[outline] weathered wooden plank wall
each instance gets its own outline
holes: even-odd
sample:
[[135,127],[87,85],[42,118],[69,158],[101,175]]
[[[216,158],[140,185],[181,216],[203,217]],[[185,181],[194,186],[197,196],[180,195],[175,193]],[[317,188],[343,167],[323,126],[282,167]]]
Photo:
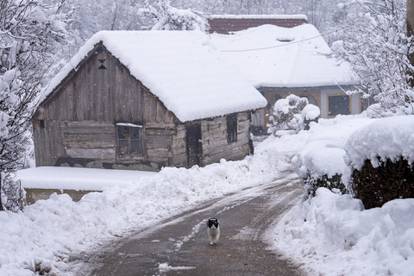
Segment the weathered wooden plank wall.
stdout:
[[249,144],[250,138],[250,117],[248,112],[238,113],[237,119],[238,123],[237,128],[237,141],[229,144],[227,140],[227,125],[225,116],[216,118],[212,120],[204,120],[201,125],[202,129],[202,137],[203,153],[202,164],[205,165],[220,161],[223,158],[227,160],[237,160],[242,158],[250,153],[250,148]]
[[[57,88],[53,97],[49,97],[42,105],[35,117],[33,123],[36,160],[37,165],[80,165],[88,167],[123,168],[146,170],[158,170],[164,166],[187,166],[186,137],[186,131],[185,124],[180,122],[142,83],[132,77],[127,68],[104,49],[95,52],[65,81]],[[202,152],[201,165],[206,165],[218,161],[222,158],[230,160],[241,159],[250,152],[249,137],[250,112],[240,112],[238,118],[237,141],[229,144],[227,140],[227,129],[226,116],[218,117],[200,121],[202,133]],[[142,129],[144,153],[138,156],[117,155],[116,122],[129,122],[143,125]]]
[[[39,121],[35,118],[33,126],[34,130],[37,165],[54,165],[66,159],[89,159],[89,166],[99,167],[106,163],[116,164],[117,168],[144,163],[143,169],[157,169],[162,165],[168,165],[171,158],[170,150],[172,142],[172,136],[175,132],[175,117],[155,96],[151,94],[145,86],[131,76],[126,68],[105,49],[91,55],[74,74],[55,91],[55,95],[42,104],[43,111],[41,115],[45,122],[45,128],[41,130]],[[127,122],[144,124],[145,140],[144,144],[145,152],[141,158],[119,159],[116,154],[115,122]],[[92,159],[99,159],[99,163]]]

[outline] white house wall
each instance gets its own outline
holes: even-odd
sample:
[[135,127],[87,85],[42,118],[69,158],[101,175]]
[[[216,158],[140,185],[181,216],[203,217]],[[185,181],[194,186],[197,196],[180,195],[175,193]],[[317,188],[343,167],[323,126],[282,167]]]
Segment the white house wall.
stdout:
[[[329,96],[337,96],[346,95],[345,92],[341,91],[338,87],[338,89],[332,88],[326,88],[321,90],[321,103],[320,101],[321,117],[324,118],[328,118],[333,116],[329,116]],[[361,113],[362,110],[361,99],[360,95],[354,95],[350,96],[350,114],[357,114]]]

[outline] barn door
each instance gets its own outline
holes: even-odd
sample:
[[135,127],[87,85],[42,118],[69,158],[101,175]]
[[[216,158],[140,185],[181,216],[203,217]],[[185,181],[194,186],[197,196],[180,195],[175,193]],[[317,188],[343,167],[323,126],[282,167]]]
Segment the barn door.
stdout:
[[188,167],[190,167],[194,165],[200,165],[201,158],[202,154],[201,131],[201,126],[198,122],[198,124],[195,124],[187,125],[186,128],[187,160]]

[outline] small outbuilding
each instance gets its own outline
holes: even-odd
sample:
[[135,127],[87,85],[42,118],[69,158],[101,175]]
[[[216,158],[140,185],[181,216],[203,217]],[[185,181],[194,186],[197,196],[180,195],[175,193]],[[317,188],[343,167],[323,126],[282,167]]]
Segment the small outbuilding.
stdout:
[[158,170],[164,166],[181,166],[206,165],[223,159],[232,160],[242,159],[251,152],[250,130],[251,112],[266,106],[268,102],[251,84],[223,62],[209,42],[207,35],[200,32],[176,31],[104,31],[96,34],[90,39],[51,82],[33,118],[33,128],[36,162],[37,166],[76,166],[102,168],[125,168],[143,170]]

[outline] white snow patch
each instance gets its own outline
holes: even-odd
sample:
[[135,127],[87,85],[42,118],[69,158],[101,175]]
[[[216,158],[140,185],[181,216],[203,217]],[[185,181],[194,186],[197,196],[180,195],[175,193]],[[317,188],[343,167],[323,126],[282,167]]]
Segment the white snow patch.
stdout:
[[398,116],[380,119],[354,133],[350,138],[345,148],[347,152],[350,164],[355,168],[361,168],[365,160],[370,160],[373,166],[378,166],[380,161],[384,161],[388,158],[392,160],[399,159],[401,156],[411,163],[414,163],[414,115],[408,116]]
[[64,190],[69,189],[69,190],[100,191],[118,186],[119,188],[136,183],[140,178],[155,176],[155,172],[119,170],[96,169],[86,168],[60,167],[38,167],[34,168],[24,169],[17,172],[17,178],[21,181],[23,188],[50,189]]
[[[340,61],[331,56],[332,52],[320,32],[311,24],[305,24],[292,28],[285,28],[272,25],[266,25],[237,32],[231,35],[211,34],[212,42],[221,53],[222,57],[240,71],[240,73],[256,87],[307,87],[352,85],[357,83],[357,78],[348,63]],[[279,38],[288,38],[293,42],[282,42]]]
[[187,270],[191,270],[197,268],[193,266],[171,266],[167,263],[160,263],[158,267],[159,272],[162,273],[168,272],[171,271]]

